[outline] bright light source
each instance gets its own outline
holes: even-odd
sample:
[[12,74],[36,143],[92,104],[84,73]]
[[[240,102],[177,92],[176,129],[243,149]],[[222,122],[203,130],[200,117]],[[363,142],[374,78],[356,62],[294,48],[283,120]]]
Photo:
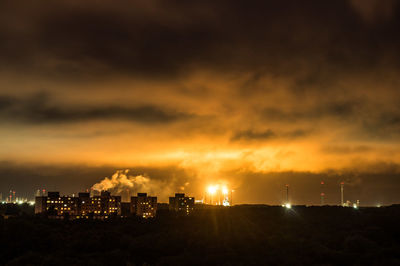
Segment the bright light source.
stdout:
[[224,186],[223,188],[222,186],[222,193],[225,195],[229,194],[228,193],[228,188]]
[[229,201],[225,200],[223,202],[223,206],[230,206],[230,205]]
[[217,189],[217,187],[216,186],[212,186],[212,185],[208,187],[208,193],[212,195],[216,193]]
[[291,204],[290,203],[286,203],[288,204],[285,204],[285,207],[289,209],[291,208]]
[[353,206],[354,209],[357,209],[358,208],[357,204],[354,203]]

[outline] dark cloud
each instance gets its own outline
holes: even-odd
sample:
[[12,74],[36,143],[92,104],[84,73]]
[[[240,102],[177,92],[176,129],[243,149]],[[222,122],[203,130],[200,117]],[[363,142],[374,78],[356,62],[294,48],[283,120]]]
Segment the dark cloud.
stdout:
[[239,131],[235,132],[231,137],[231,141],[258,141],[256,142],[278,139],[285,139],[283,140],[294,139],[299,138],[307,136],[309,132],[300,129],[292,131],[287,132],[283,132],[277,133],[270,129],[269,129],[265,131],[255,131],[251,130]]
[[10,107],[15,103],[15,99],[12,97],[8,96],[0,95],[0,111],[4,110]]
[[299,105],[297,108],[294,104],[294,110],[286,110],[283,108],[266,108],[261,111],[261,115],[267,120],[273,120],[293,122],[302,121],[310,121],[317,120],[323,118],[333,118],[343,120],[347,120],[351,119],[355,117],[365,108],[364,104],[360,101],[351,100],[347,100],[344,102],[335,102],[334,100],[329,102],[318,102],[313,106],[305,106]]
[[266,140],[273,139],[277,137],[275,133],[271,130],[269,130],[261,132],[255,132],[251,130],[248,130],[244,131],[236,132],[231,138],[232,141],[245,140]]
[[[136,75],[167,78],[196,69],[214,69],[222,72],[240,70],[263,70],[282,75],[325,70],[338,72],[339,68],[351,71],[377,64],[383,55],[389,53],[394,63],[398,62],[399,55],[393,44],[399,44],[399,38],[395,38],[399,22],[398,17],[391,17],[392,24],[382,25],[383,29],[365,27],[354,12],[353,5],[346,0],[330,2],[310,1],[302,2],[288,0],[284,1],[193,1],[186,3],[179,1],[151,1],[146,5],[137,0],[128,4],[124,1],[99,4],[93,0],[78,4],[74,2],[62,1],[48,5],[33,5],[26,1],[17,4],[9,3],[1,5],[2,25],[0,32],[1,39],[8,41],[1,43],[0,56],[3,68],[18,66],[25,70],[64,75],[69,72],[79,76],[84,72],[93,74],[123,72]],[[395,4],[391,8],[395,14]]]
[[165,109],[165,108],[151,105],[131,106],[133,107],[115,105],[93,106],[87,106],[61,105],[51,101],[50,95],[44,93],[40,93],[24,99],[7,96],[0,96],[0,118],[9,122],[19,122],[45,124],[82,122],[99,120],[108,121],[123,120],[146,124],[165,123],[169,123],[181,120],[186,120],[194,117],[194,115]]
[[399,138],[400,128],[400,109],[389,104],[383,107],[381,103],[375,103],[371,100],[365,99],[352,99],[348,99],[344,101],[338,101],[334,99],[324,99],[311,105],[303,105],[295,103],[289,108],[282,108],[268,107],[263,109],[257,113],[262,121],[267,122],[278,122],[282,124],[289,124],[293,123],[304,124],[322,123],[326,126],[340,125],[344,129],[349,129],[348,135],[352,138],[390,140]]
[[393,0],[387,0],[383,1],[375,0],[351,0],[350,3],[354,6],[355,10],[359,13],[362,18],[371,23],[378,21],[384,21],[390,19],[394,14],[397,5],[397,1]]
[[363,153],[370,152],[374,150],[372,147],[364,145],[352,146],[346,145],[348,146],[342,145],[327,145],[323,147],[322,147],[321,151],[324,153],[333,154],[342,154],[359,153]]
[[397,110],[385,111],[376,110],[368,114],[361,122],[361,127],[360,132],[357,133],[361,136],[366,136],[375,139],[383,141],[391,141],[398,138],[400,134],[400,111],[398,108]]

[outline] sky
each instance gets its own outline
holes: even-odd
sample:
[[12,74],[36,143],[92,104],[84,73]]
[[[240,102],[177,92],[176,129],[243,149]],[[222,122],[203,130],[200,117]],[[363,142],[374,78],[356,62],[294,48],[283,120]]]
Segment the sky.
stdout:
[[235,203],[281,204],[285,197],[285,183],[290,185],[291,201],[296,204],[319,204],[320,182],[325,181],[326,204],[340,203],[340,182],[345,182],[345,199],[368,205],[400,203],[400,35],[400,2],[393,0],[337,0],[333,1],[305,0],[246,1],[242,0],[200,1],[165,0],[129,1],[60,0],[53,2],[20,0],[0,2],[0,189],[4,198],[10,189],[16,190],[18,195],[31,197],[36,189],[58,190],[65,194],[75,193],[89,188],[119,170],[130,169],[130,176],[144,175],[152,185],[149,192],[159,196],[160,202],[176,192],[183,192],[202,199],[206,187],[211,184],[224,184],[235,190],[233,195]]

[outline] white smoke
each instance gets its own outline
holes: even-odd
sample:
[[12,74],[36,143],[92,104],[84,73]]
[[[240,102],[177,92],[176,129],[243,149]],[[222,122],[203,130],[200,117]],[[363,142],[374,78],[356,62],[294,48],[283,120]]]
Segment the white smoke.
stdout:
[[184,187],[188,185],[190,183],[186,183],[183,187],[176,187],[172,184],[171,180],[168,182],[152,179],[150,177],[143,175],[129,175],[129,170],[118,170],[110,177],[106,177],[101,181],[93,185],[91,189],[99,192],[104,190],[110,192],[114,195],[121,195],[127,199],[127,197],[136,195],[136,193],[147,193],[152,196],[158,196],[162,200],[166,200],[169,196],[173,196],[175,192],[179,192],[179,190],[184,190]]
[[136,188],[134,189],[146,188],[146,187],[150,180],[149,178],[141,175],[136,176],[132,176],[128,175],[129,170],[117,170],[112,176],[111,178],[105,177],[101,182],[97,183],[92,186],[92,190],[99,191],[105,190],[114,192],[119,193],[126,189],[131,189]]

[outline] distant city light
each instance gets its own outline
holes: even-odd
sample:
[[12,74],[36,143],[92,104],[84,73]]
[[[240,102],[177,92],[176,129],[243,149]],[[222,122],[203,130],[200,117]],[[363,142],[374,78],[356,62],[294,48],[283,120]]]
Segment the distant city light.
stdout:
[[291,205],[292,204],[288,203],[284,205],[286,208],[291,209]]

